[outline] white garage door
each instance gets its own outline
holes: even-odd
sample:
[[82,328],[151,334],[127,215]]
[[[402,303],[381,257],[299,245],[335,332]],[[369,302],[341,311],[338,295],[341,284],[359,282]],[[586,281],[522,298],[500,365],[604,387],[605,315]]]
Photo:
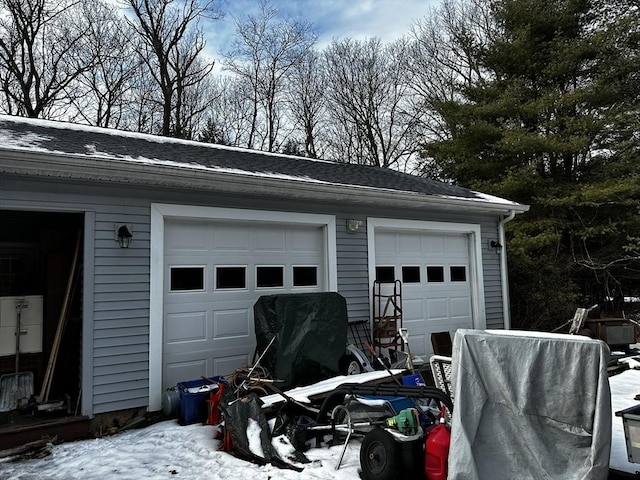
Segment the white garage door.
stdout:
[[[422,355],[429,355],[432,351],[430,336],[432,332],[454,331],[458,328],[473,328],[470,268],[470,253],[469,236],[465,234],[456,234],[430,233],[422,231],[394,231],[376,230],[375,241],[376,277],[381,281],[400,280],[402,289],[402,306],[403,326],[408,330],[412,352]],[[390,287],[383,285],[383,294]]]
[[225,221],[168,220],[165,227],[163,354],[163,389],[182,381],[196,379],[201,376],[228,375],[238,367],[249,364],[253,357],[255,346],[253,307],[259,296],[293,292],[310,292],[326,290],[326,267],[323,227]]

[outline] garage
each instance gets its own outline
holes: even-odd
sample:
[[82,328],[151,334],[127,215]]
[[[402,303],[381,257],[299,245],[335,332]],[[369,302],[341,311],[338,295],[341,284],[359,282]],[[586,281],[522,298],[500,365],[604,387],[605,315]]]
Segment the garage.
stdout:
[[[394,294],[394,281],[399,280],[395,287],[401,294],[402,325],[408,330],[411,352],[427,356],[432,353],[430,333],[448,331],[453,332],[459,328],[479,328],[485,319],[477,309],[480,279],[476,274],[477,270],[475,250],[476,235],[472,228],[461,225],[426,225],[422,222],[408,222],[401,226],[394,227],[392,223],[381,221],[370,221],[374,226],[373,253],[375,277],[380,283],[379,292],[383,297]],[[374,311],[376,301],[374,296]]]
[[[343,162],[336,163],[56,122],[1,116],[0,133],[4,141],[0,147],[0,203],[6,212],[1,233],[0,286],[3,296],[42,295],[42,352],[32,352],[29,344],[20,358],[20,370],[34,372],[35,385],[41,385],[64,298],[68,271],[81,230],[78,289],[72,299],[65,337],[71,344],[61,346],[56,371],[66,376],[53,382],[52,395],[69,394],[75,406],[82,387],[78,411],[90,417],[138,408],[159,411],[163,390],[177,381],[228,373],[254,355],[252,307],[259,295],[299,291],[334,291],[345,297],[349,321],[365,323],[372,318],[372,290],[377,272],[403,282],[405,322],[415,352],[430,352],[429,332],[465,326],[476,328],[509,328],[506,250],[493,245],[505,245],[505,224],[529,207],[423,177]],[[6,342],[3,372],[14,372],[14,342]],[[25,284],[16,271],[28,270],[36,285]],[[121,226],[127,226],[128,237],[118,237]],[[10,275],[20,281],[7,288]]]
[[228,375],[241,366],[250,364],[255,348],[253,306],[261,295],[324,291],[328,289],[325,224],[302,224],[231,220],[167,219],[164,230],[164,310],[162,366],[163,372],[163,389],[182,381],[213,375]]

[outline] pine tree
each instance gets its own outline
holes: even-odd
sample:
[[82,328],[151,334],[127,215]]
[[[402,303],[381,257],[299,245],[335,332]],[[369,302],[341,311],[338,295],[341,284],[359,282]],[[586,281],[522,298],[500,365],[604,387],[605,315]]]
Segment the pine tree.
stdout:
[[449,127],[449,138],[424,145],[424,156],[437,165],[444,175],[461,185],[531,205],[531,211],[508,224],[512,314],[517,327],[546,328],[563,321],[577,307],[635,291],[640,287],[640,248],[635,248],[640,236],[639,136],[638,9],[620,8],[602,20],[602,10],[611,6],[588,0],[500,0],[491,4],[491,17],[495,24],[492,37],[478,45],[473,54],[485,75],[475,83],[460,89],[458,99],[435,105]]

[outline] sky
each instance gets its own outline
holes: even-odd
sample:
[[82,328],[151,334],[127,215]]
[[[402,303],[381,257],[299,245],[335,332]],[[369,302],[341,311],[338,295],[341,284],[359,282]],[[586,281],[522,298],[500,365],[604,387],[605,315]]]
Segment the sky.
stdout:
[[[303,19],[313,24],[318,34],[318,44],[320,48],[330,43],[333,38],[340,39],[348,37],[360,40],[377,36],[384,42],[392,41],[407,33],[414,22],[427,16],[431,8],[438,4],[439,0],[270,0],[270,5],[286,16],[296,19]],[[225,18],[215,21],[207,32],[208,50],[220,59],[220,52],[225,49],[234,32],[234,20],[248,14],[256,14],[259,10],[260,0],[221,0],[220,8],[225,12]]]

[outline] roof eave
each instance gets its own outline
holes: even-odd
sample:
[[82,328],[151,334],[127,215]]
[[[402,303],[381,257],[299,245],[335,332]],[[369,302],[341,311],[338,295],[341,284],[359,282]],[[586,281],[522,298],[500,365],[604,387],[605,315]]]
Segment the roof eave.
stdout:
[[245,194],[301,200],[312,200],[342,202],[367,205],[412,208],[422,208],[429,207],[443,210],[462,209],[469,211],[502,214],[513,212],[522,213],[528,210],[528,206],[512,202],[483,200],[449,196],[427,195],[414,192],[405,192],[362,186],[325,183],[293,178],[271,177],[257,174],[219,171],[210,169],[126,160],[44,152],[6,150],[1,152],[0,173],[7,174],[94,181],[113,183],[195,189],[220,193]]

